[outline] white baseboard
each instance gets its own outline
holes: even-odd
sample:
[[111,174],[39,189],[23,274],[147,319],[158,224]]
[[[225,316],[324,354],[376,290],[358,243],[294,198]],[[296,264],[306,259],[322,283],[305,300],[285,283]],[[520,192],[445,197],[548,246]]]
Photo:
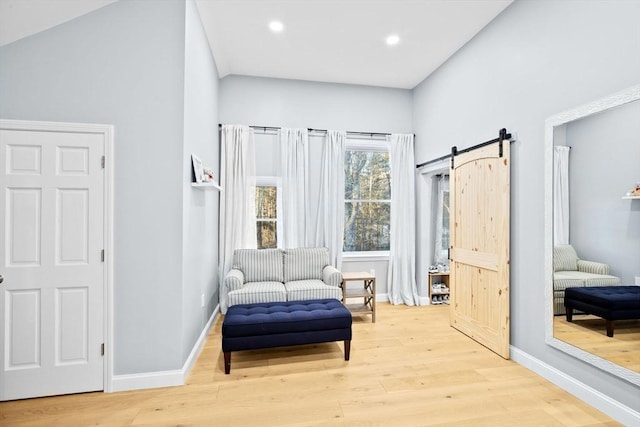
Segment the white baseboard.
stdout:
[[640,425],[640,413],[583,383],[523,351],[512,346],[510,347],[511,359],[546,379],[588,404],[599,410],[619,422],[625,425]]
[[145,389],[178,386],[183,385],[183,374],[182,370],[172,370],[170,371],[161,371],[137,374],[121,375],[114,375],[112,382],[111,392],[115,392]]
[[205,342],[214,321],[218,316],[220,307],[218,305],[214,310],[183,366],[180,370],[161,371],[145,373],[124,375],[114,375],[111,382],[111,392],[167,387],[180,386],[184,384]]
[[208,321],[195,344],[190,354],[184,364],[182,369],[183,375],[183,384],[185,383],[191,370],[192,369],[203,346],[206,341],[207,337],[212,326],[214,321],[219,313],[220,308],[219,303],[212,313]]
[[[389,300],[388,293],[377,293],[376,296],[376,302],[389,302]],[[428,296],[420,296],[419,299],[419,305],[422,306],[427,305],[429,304],[429,300]]]

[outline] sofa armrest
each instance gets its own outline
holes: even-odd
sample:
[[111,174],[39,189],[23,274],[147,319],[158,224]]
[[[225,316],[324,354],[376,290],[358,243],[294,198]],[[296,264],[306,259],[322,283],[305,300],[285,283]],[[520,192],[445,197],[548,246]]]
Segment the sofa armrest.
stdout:
[[323,270],[323,282],[329,285],[333,286],[340,287],[342,282],[342,273],[337,269],[330,265],[326,265]]
[[244,274],[241,270],[235,269],[231,269],[224,279],[223,284],[227,291],[232,291],[236,290],[241,289],[244,284]]
[[608,275],[610,269],[608,265],[604,263],[596,262],[592,261],[578,260],[577,267],[578,265],[578,271],[587,273],[596,274]]

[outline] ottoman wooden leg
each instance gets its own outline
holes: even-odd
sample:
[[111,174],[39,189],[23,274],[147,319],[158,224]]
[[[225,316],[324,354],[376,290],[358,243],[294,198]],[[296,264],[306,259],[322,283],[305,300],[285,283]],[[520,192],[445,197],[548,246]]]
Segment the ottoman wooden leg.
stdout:
[[572,322],[573,310],[574,309],[570,307],[566,307],[566,319],[568,322]]
[[344,340],[344,341],[345,361],[349,361],[350,355],[350,345],[351,341],[349,340]]
[[606,320],[606,328],[607,336],[609,337],[613,337],[614,335],[614,321],[612,320]]
[[230,374],[231,356],[231,352],[224,352],[224,364],[225,374]]

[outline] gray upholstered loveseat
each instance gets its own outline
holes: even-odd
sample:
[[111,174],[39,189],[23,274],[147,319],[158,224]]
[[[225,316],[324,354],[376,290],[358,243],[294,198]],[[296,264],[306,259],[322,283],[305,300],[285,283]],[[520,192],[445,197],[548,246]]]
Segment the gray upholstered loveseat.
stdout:
[[334,298],[340,300],[342,296],[341,284],[342,280],[342,273],[329,263],[329,253],[327,248],[296,248],[283,250],[279,249],[239,249],[234,251],[233,264],[232,268],[223,280],[224,289],[221,293],[221,309],[224,314],[229,306],[241,304],[292,301]]
[[564,299],[565,289],[572,287],[601,286],[605,286],[620,285],[620,277],[609,275],[610,269],[609,265],[600,262],[588,261],[579,259],[575,249],[570,245],[559,245],[554,247],[553,261],[554,271],[553,283],[554,289],[554,315],[565,314]]

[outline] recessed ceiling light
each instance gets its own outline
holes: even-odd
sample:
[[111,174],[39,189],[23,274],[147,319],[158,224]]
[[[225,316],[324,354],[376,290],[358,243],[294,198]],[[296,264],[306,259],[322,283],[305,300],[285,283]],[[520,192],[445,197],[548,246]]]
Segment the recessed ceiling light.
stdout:
[[386,39],[386,44],[390,46],[393,46],[398,44],[400,40],[399,36],[395,34],[391,34],[393,35],[389,35]]
[[271,31],[275,32],[279,32],[283,31],[284,27],[282,23],[278,21],[273,21],[269,23],[269,27]]

